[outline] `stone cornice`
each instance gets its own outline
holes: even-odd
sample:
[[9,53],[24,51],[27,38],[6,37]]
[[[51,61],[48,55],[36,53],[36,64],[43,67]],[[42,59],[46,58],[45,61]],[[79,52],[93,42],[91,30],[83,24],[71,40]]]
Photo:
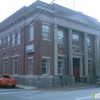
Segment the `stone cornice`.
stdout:
[[[6,25],[0,28],[0,31],[7,28],[8,26],[12,25],[18,21],[19,20],[23,18],[28,16],[30,14],[36,11],[41,11],[46,10],[43,12],[51,14],[55,16],[55,18],[58,18],[56,19],[55,20],[55,24],[62,24],[66,26],[67,27],[74,29],[79,29],[80,26],[80,31],[82,31],[90,33],[92,32],[93,34],[94,32],[94,30],[99,31],[100,31],[100,28],[95,27],[91,25],[89,25],[76,21],[72,20],[68,18],[63,17],[54,13],[56,13],[56,11],[49,10],[39,6],[37,6],[37,7],[22,15],[17,18]],[[89,32],[91,29],[93,31]],[[66,21],[66,25],[65,23]],[[58,19],[60,20],[57,20]],[[64,23],[61,23],[62,22]]]

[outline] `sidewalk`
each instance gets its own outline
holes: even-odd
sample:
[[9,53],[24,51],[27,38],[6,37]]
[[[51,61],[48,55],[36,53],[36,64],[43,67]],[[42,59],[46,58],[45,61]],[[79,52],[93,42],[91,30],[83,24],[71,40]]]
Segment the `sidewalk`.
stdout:
[[99,87],[95,84],[71,84],[73,85],[63,86],[50,87],[38,88],[40,90],[54,90],[52,91],[56,90],[54,91],[59,91],[62,90],[60,91],[67,90],[74,90],[79,89],[92,88]]
[[71,90],[80,89],[91,88],[100,87],[98,85],[94,84],[85,84],[87,83],[81,84],[82,83],[78,84],[74,84],[66,86],[62,86],[48,87],[44,87],[40,88],[28,86],[20,85],[15,86],[21,88],[25,89],[38,90],[54,90],[52,91],[56,90],[54,91],[65,90]]
[[28,86],[22,85],[18,85],[20,84],[16,85],[17,88],[28,89],[34,89],[34,90],[38,88],[36,87]]

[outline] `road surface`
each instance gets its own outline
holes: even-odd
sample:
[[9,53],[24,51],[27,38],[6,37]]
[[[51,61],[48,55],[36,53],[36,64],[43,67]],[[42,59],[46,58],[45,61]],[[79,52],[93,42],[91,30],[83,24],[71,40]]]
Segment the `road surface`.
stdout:
[[[33,90],[27,89],[29,90],[25,89],[15,89],[17,88],[13,89],[0,89],[0,100],[93,100],[91,99],[91,95],[94,91],[95,92],[98,94],[100,92],[100,88],[98,86],[97,88],[93,88],[81,89],[73,90],[65,91],[67,90],[61,91],[57,91],[41,90]],[[98,99],[94,99],[96,100],[100,100],[100,98]]]

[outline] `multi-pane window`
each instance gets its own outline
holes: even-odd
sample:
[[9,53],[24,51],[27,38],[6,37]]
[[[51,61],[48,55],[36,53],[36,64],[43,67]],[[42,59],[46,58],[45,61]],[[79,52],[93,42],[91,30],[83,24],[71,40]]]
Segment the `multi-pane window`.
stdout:
[[62,57],[58,57],[58,73],[59,75],[63,75],[64,69],[64,58]]
[[2,47],[2,40],[0,38],[0,51]]
[[20,35],[21,37],[20,30],[17,34],[16,40],[16,44],[19,45],[20,43]]
[[92,74],[92,60],[88,60],[88,75],[91,76]]
[[10,46],[10,36],[8,36],[7,39],[7,48],[11,47]]
[[2,45],[2,49],[5,49],[6,45],[5,42],[6,44],[6,38],[3,38],[2,43],[3,41]]
[[50,72],[50,59],[47,59],[43,58],[42,61],[42,74],[49,74]]
[[8,59],[3,59],[3,74],[8,74]]
[[33,74],[33,58],[28,58],[28,74],[31,75]]
[[11,46],[15,46],[15,34],[12,34],[12,39],[11,42],[12,40],[11,44],[12,42]]
[[42,25],[42,38],[45,39],[50,39],[50,26],[48,25]]
[[31,26],[29,28],[29,41],[32,41],[34,38],[34,28],[35,27]]
[[62,30],[58,30],[58,35],[57,33],[58,37],[58,43],[63,43],[64,41],[64,31]]
[[12,60],[12,73],[14,74],[18,74],[18,57],[14,57]]
[[79,46],[79,35],[77,34],[73,34],[72,37],[72,42],[74,46]]
[[92,38],[91,37],[87,37],[87,44],[88,48],[92,48]]

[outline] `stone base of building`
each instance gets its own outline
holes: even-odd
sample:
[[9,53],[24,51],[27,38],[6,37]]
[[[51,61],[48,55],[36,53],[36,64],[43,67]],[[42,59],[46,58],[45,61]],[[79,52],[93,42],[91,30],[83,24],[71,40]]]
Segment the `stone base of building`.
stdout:
[[57,86],[61,86],[61,81],[62,81],[59,76],[38,76],[28,75],[22,76],[24,75],[18,75],[14,76],[11,76],[17,79],[18,83],[18,84],[23,85],[29,86],[40,87],[44,87]]
[[[40,87],[45,87],[60,86],[66,86],[70,84],[74,84],[75,82],[75,77],[71,76],[73,77],[67,77],[67,80],[65,77],[57,76],[46,76],[42,75],[44,76],[29,75],[14,75],[16,76],[11,76],[17,79],[18,83],[18,84],[23,85],[29,86]],[[89,81],[87,78],[87,82],[84,81],[84,78],[82,78],[80,82],[81,83],[88,83]]]
[[74,84],[75,82],[75,77],[73,75],[71,78],[71,83]]

